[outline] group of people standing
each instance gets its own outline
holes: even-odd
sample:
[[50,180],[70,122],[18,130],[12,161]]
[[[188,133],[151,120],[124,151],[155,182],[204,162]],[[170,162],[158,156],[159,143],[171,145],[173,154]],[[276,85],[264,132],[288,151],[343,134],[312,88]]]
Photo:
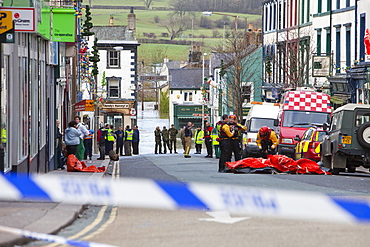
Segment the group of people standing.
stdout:
[[[163,154],[167,154],[167,148],[171,154],[173,150],[175,154],[177,154],[176,147],[176,137],[178,133],[178,131],[174,126],[174,124],[172,124],[170,129],[169,129],[165,126],[164,125],[162,131],[159,126],[157,126],[154,132],[155,140],[155,154]],[[163,153],[162,152],[162,142],[163,144]]]
[[[207,151],[205,158],[213,158],[213,150],[214,150],[216,158],[219,159],[219,167],[218,172],[223,172],[225,169],[225,163],[229,161],[230,163],[233,153],[236,161],[241,159],[241,132],[246,130],[246,127],[238,123],[235,115],[223,115],[221,121],[217,122],[215,127],[211,126],[209,122],[205,122],[204,129],[200,126],[193,132],[194,123],[188,122],[180,132],[182,143],[184,150],[184,158],[191,158],[190,153],[192,138],[194,138],[195,150],[195,154],[201,154],[203,142],[205,144]],[[173,123],[168,131],[165,126],[161,131],[158,125],[154,131],[156,143],[155,148],[155,154],[157,154],[159,149],[159,153],[162,153],[161,144],[163,140],[164,154],[167,146],[171,154],[173,149],[176,153],[176,135],[179,134]]]
[[114,150],[114,143],[116,143],[116,148],[115,153],[122,156],[132,156],[132,154],[137,155],[139,154],[139,146],[140,136],[138,126],[135,126],[131,129],[129,125],[126,126],[124,131],[122,127],[118,127],[116,131],[114,131],[113,126],[106,124],[105,127],[101,127],[98,131],[97,140],[99,148],[100,156],[98,159],[104,160],[106,155],[108,155],[110,151]]

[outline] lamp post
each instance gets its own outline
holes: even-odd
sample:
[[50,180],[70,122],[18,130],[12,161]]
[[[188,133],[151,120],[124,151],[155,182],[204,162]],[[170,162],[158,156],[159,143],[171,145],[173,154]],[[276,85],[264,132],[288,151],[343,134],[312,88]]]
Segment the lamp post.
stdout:
[[[204,57],[208,54],[204,53],[202,56],[202,90],[204,90],[204,85],[205,69],[205,61]],[[201,98],[202,110],[201,119],[202,127],[202,131],[204,128],[204,96],[202,92],[201,94],[202,100]]]

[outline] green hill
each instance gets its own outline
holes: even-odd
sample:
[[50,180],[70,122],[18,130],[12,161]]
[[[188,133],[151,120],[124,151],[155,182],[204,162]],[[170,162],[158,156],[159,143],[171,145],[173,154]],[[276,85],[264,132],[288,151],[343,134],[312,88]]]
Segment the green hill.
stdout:
[[[216,46],[222,42],[224,34],[226,36],[233,32],[235,18],[230,16],[214,15],[208,17],[203,16],[202,12],[198,12],[190,11],[186,12],[186,19],[183,21],[186,25],[183,32],[173,39],[175,41],[181,41],[187,45],[163,44],[156,44],[146,43],[147,41],[154,42],[160,42],[157,40],[170,40],[170,34],[166,28],[166,22],[174,12],[174,10],[166,10],[172,8],[169,4],[172,0],[153,1],[152,7],[149,11],[144,9],[144,4],[142,1],[126,0],[112,0],[108,1],[98,0],[92,0],[83,3],[87,4],[91,3],[92,21],[94,25],[109,25],[109,20],[112,15],[114,19],[114,25],[127,25],[127,16],[129,12],[129,7],[134,5],[134,12],[136,15],[136,35],[141,45],[139,48],[139,61],[145,60],[146,64],[162,62],[165,55],[171,60],[187,60],[192,41],[193,43],[202,42],[202,51],[208,53]],[[233,13],[225,13],[223,14],[238,16],[238,28],[241,30],[247,28],[247,23],[253,23],[255,28],[261,28],[261,15]]]

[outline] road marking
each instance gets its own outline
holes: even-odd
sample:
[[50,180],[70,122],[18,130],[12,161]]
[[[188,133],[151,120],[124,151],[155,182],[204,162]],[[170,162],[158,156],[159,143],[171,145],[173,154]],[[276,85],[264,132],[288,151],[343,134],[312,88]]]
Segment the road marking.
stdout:
[[[81,231],[72,236],[68,237],[68,239],[76,239],[88,233],[102,222],[105,214],[109,206],[105,205],[100,209],[100,210],[96,217],[94,221],[87,226]],[[82,238],[83,239],[85,240],[90,238],[94,236],[102,231],[110,224],[115,220],[117,213],[117,207],[113,207],[109,218],[104,224],[95,231]],[[115,161],[113,167],[112,180],[119,179],[119,166],[118,164],[118,169],[117,168],[117,163],[120,164]],[[55,247],[60,246],[60,244],[54,243],[46,246],[47,247]],[[117,170],[118,170],[118,174],[117,176],[116,169]]]
[[203,221],[207,221],[220,223],[229,224],[233,224],[244,220],[251,219],[251,217],[231,217],[228,211],[212,211],[210,212],[205,212],[209,215],[214,218],[199,218],[199,220]]

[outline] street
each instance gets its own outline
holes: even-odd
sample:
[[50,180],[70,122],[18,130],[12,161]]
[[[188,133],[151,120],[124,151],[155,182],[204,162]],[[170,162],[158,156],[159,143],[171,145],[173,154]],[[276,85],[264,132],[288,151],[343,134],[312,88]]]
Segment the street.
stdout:
[[[225,212],[191,211],[184,210],[172,211],[150,209],[136,208],[116,207],[112,205],[107,206],[89,205],[75,222],[58,233],[59,236],[120,246],[257,246],[368,246],[370,239],[370,225],[349,224],[292,219],[269,218],[241,215],[230,215]],[[316,192],[339,196],[370,198],[370,173],[345,174],[337,176],[323,175],[269,174],[242,174],[218,173],[218,159],[205,159],[205,148],[201,154],[194,154],[194,147],[189,154],[193,156],[189,159],[183,158],[182,148],[178,148],[178,154],[154,154],[154,139],[153,132],[156,125],[161,127],[168,126],[168,119],[158,119],[157,112],[149,109],[144,112],[145,119],[141,119],[139,114],[138,123],[141,134],[140,155],[136,156],[121,157],[115,166],[111,165],[109,174],[103,179],[127,178],[125,177],[188,182],[196,182],[216,184],[226,184],[238,186],[247,186],[268,189],[291,190],[302,192]],[[35,241],[26,246],[59,246],[45,242]],[[306,211],[302,210],[302,216]]]

